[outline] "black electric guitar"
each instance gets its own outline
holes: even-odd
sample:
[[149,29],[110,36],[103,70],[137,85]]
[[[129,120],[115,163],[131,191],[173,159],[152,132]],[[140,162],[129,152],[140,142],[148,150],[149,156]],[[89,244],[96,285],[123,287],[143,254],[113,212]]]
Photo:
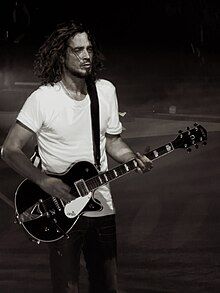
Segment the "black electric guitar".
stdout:
[[[71,187],[71,193],[77,198],[66,204],[61,200],[46,193],[30,180],[26,179],[20,184],[16,191],[15,198],[15,207],[17,220],[30,236],[34,240],[38,242],[52,242],[60,239],[68,234],[74,226],[80,216],[86,212],[101,211],[103,207],[99,201],[93,195],[94,191],[99,187],[135,170],[138,164],[134,158],[128,162],[120,165],[103,173],[99,173],[96,168],[92,163],[85,161],[74,163],[65,173],[49,175],[61,179]],[[176,149],[181,148],[189,150],[192,145],[198,148],[198,143],[206,144],[207,136],[207,131],[200,125],[195,124],[195,127],[184,132],[180,131],[179,135],[173,141],[166,144],[145,154],[152,161],[170,153]]]

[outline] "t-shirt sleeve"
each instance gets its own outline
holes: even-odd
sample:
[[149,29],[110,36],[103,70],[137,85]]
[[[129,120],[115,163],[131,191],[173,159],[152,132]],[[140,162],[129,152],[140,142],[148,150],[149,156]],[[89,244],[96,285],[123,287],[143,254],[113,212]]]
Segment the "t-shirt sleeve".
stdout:
[[34,132],[36,133],[41,127],[43,123],[43,117],[42,108],[40,105],[39,97],[38,97],[37,93],[34,92],[28,97],[20,111],[17,117],[17,120],[26,126]]
[[119,119],[118,104],[116,90],[114,86],[111,92],[110,103],[110,114],[109,118],[106,132],[109,134],[116,135],[121,133],[122,131],[122,125]]

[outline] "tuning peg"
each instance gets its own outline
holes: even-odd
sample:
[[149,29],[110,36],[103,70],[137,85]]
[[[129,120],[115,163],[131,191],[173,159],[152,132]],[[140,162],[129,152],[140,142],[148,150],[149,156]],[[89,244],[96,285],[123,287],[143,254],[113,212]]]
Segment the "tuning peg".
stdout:
[[190,127],[185,128],[187,129],[189,136],[190,134]]
[[190,153],[191,152],[191,148],[187,148],[187,152]]
[[183,134],[183,132],[184,131],[180,130],[177,132],[180,134],[180,138],[184,137],[183,136],[182,132]]
[[198,125],[198,123],[194,123],[195,129],[197,132],[198,130],[199,123]]

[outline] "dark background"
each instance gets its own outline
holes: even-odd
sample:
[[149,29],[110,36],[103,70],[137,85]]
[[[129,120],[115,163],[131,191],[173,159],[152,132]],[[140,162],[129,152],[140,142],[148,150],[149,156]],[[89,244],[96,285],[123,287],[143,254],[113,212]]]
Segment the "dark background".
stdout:
[[[157,147],[175,139],[179,129],[184,130],[195,122],[201,123],[208,130],[208,143],[206,147],[200,147],[189,154],[183,150],[177,150],[173,153],[154,162],[153,170],[143,176],[136,175],[113,182],[112,187],[117,212],[118,239],[119,285],[123,293],[169,292],[176,293],[195,293],[220,292],[220,239],[219,235],[220,219],[219,213],[220,205],[219,195],[220,161],[219,151],[220,111],[220,2],[205,0],[181,0],[171,1],[153,0],[125,2],[121,1],[86,2],[82,1],[32,1],[4,1],[0,5],[0,146],[4,140],[10,127],[23,103],[29,95],[40,83],[33,74],[32,64],[35,54],[44,40],[52,31],[57,23],[70,19],[77,19],[87,23],[91,27],[106,58],[106,66],[102,76],[113,82],[117,88],[120,111],[127,114],[120,119],[126,129],[123,133],[124,138],[135,151],[143,152],[146,146]],[[14,222],[14,211],[5,201],[3,195],[13,204],[14,193],[22,178],[0,159],[0,289],[2,293],[51,292],[50,276],[47,249],[45,244],[38,246],[27,239],[27,235]],[[81,291],[85,292],[88,285],[85,264],[82,259],[81,268]],[[30,141],[27,150],[29,155],[33,153],[34,142]],[[117,164],[110,160],[110,165]]]
[[103,77],[110,79],[117,86],[122,108],[141,104],[145,106],[145,111],[168,112],[170,105],[176,105],[178,113],[219,114],[219,84],[220,68],[219,64],[220,26],[220,5],[218,1],[198,0],[186,0],[168,1],[156,0],[123,2],[117,1],[111,1],[99,3],[94,1],[87,2],[62,0],[62,2],[24,0],[17,1],[1,1],[0,30],[1,53],[0,58],[1,65],[0,80],[0,86],[6,90],[23,89],[24,94],[19,103],[15,105],[12,93],[8,91],[11,100],[6,107],[3,96],[1,100],[0,106],[14,111],[18,109],[38,81],[34,76],[32,70],[33,59],[39,47],[45,39],[52,31],[57,23],[70,19],[76,19],[85,22],[95,34],[98,43],[106,58],[106,68],[103,72]]
[[100,3],[96,1],[89,2],[71,1],[64,0],[60,2],[36,0],[7,0],[1,1],[1,29],[9,30],[9,39],[14,41],[19,34],[25,32],[22,42],[28,41],[32,42],[43,37],[53,28],[55,24],[70,19],[76,19],[85,22],[95,30],[101,41],[105,41],[110,44],[116,42],[123,45],[131,42],[132,36],[137,36],[141,38],[142,45],[148,45],[152,43],[161,45],[162,42],[169,42],[168,46],[187,46],[191,43],[211,48],[213,46],[219,45],[219,23],[220,5],[218,1],[196,0],[164,0],[131,1],[129,4],[122,1],[114,1]]

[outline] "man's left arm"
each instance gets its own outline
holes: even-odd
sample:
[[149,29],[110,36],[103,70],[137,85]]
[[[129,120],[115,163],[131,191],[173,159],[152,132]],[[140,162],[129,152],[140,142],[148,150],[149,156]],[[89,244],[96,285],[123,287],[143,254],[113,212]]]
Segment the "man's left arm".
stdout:
[[106,133],[106,150],[109,155],[115,160],[120,163],[124,163],[135,158],[138,164],[138,168],[137,168],[140,173],[143,173],[150,170],[153,166],[152,161],[148,159],[145,155],[141,155],[140,153],[135,153],[123,140],[120,135],[111,135]]

